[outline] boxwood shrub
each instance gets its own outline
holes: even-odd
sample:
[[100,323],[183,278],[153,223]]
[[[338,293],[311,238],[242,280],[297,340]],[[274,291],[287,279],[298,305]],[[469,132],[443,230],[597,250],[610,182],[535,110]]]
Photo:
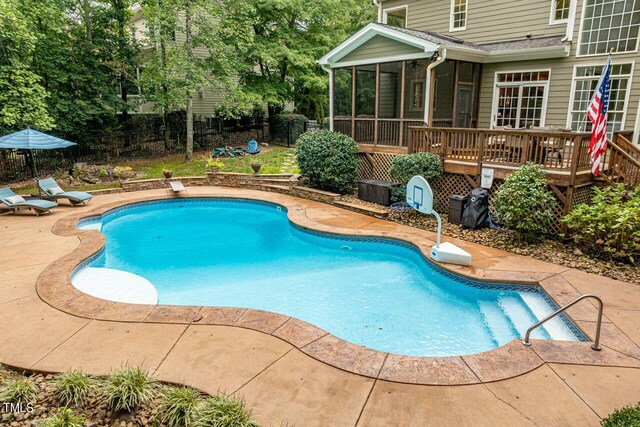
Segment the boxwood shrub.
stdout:
[[621,184],[615,187],[608,187],[603,189],[595,188],[591,205],[581,204],[574,208],[563,220],[567,226],[569,234],[573,236],[575,243],[584,251],[596,257],[608,260],[616,260],[634,263],[640,261],[640,185],[634,190],[629,190]]
[[601,424],[604,427],[635,427],[640,426],[640,402],[637,405],[624,407],[616,410],[606,418],[602,419]]
[[500,223],[517,232],[522,239],[527,242],[536,242],[549,233],[554,217],[554,212],[557,202],[550,190],[543,170],[534,163],[529,162],[508,175],[497,193],[494,203],[494,207]]
[[306,132],[298,139],[296,155],[301,174],[308,178],[311,186],[323,190],[344,194],[350,193],[356,184],[358,171],[358,145],[352,138],[340,133],[324,130]]

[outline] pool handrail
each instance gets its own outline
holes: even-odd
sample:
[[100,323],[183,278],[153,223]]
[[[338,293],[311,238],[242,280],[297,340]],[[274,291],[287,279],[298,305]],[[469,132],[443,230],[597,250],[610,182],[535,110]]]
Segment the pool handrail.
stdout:
[[525,346],[531,346],[530,335],[532,331],[546,322],[560,314],[577,303],[585,299],[592,298],[598,302],[598,315],[595,338],[591,347],[594,351],[599,351],[603,348],[599,344],[600,339],[603,309],[603,301],[598,296],[591,294],[584,294],[537,322],[528,329],[522,342]]

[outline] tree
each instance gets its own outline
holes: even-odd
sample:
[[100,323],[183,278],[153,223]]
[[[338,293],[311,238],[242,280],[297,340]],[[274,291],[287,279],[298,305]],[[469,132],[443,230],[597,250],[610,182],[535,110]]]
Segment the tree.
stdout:
[[239,75],[241,96],[267,104],[270,117],[282,111],[286,103],[294,101],[299,112],[313,118],[321,120],[325,117],[325,107],[328,103],[328,75],[315,61],[362,26],[374,19],[376,11],[369,0],[330,0],[320,1],[298,0],[227,0],[220,16],[220,34],[228,45],[236,46],[236,55],[240,60]]

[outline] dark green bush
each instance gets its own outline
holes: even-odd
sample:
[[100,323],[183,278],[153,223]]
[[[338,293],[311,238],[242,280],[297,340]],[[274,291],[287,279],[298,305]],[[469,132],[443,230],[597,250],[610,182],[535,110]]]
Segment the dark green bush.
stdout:
[[524,241],[534,242],[547,235],[551,227],[557,202],[554,196],[549,189],[544,171],[538,166],[530,162],[508,175],[498,192],[494,202],[495,212],[499,219],[500,223],[517,232]]
[[443,172],[442,162],[439,156],[431,153],[422,152],[412,154],[396,156],[393,159],[388,173],[393,181],[399,182],[403,185],[392,189],[392,201],[401,201],[405,199],[405,186],[412,177],[419,174],[428,180],[441,176]]
[[602,419],[601,424],[604,427],[636,427],[640,426],[640,402],[637,405],[624,407],[616,410],[606,418]]
[[623,184],[618,186],[601,189],[596,188],[590,205],[582,204],[577,206],[563,219],[578,246],[586,252],[596,257],[608,260],[619,260],[634,263],[640,260],[640,186],[630,192]]
[[356,184],[358,171],[358,145],[352,138],[340,133],[324,130],[304,133],[298,141],[296,154],[299,167],[302,175],[308,178],[312,186],[324,190],[345,194],[351,192]]
[[299,135],[304,132],[305,124],[309,121],[304,115],[285,112],[276,115],[270,119],[269,128],[272,137],[279,139],[287,139],[291,135]]

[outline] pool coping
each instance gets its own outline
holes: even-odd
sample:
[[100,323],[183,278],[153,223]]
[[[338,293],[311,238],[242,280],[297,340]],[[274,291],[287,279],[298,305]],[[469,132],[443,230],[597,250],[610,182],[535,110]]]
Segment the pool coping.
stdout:
[[[50,305],[71,315],[91,319],[107,321],[230,326],[254,330],[287,342],[309,356],[334,367],[363,376],[395,382],[426,385],[464,385],[497,381],[525,374],[550,361],[569,360],[573,363],[640,366],[635,358],[632,362],[620,357],[625,348],[594,352],[588,342],[576,342],[535,340],[534,348],[522,345],[518,339],[486,352],[463,356],[435,357],[406,356],[374,350],[348,342],[304,321],[277,313],[244,308],[124,304],[96,298],[77,290],[71,283],[70,276],[77,266],[100,251],[104,247],[105,237],[97,230],[83,230],[76,228],[77,222],[82,219],[102,214],[117,207],[141,202],[173,198],[162,195],[142,197],[119,201],[69,215],[57,221],[51,229],[54,234],[62,236],[76,236],[80,242],[78,247],[48,266],[38,277],[36,288],[41,299]],[[312,220],[307,214],[307,209],[342,210],[336,207],[317,202],[267,192],[253,191],[249,198],[246,194],[200,195],[192,197],[221,197],[233,199],[250,199],[279,204],[287,208],[287,219],[298,226],[320,232],[358,236],[394,238],[414,245],[430,260],[430,248],[435,242],[425,238],[424,230],[413,229],[417,234],[377,230],[364,227],[358,229],[335,227]],[[560,306],[580,295],[576,290],[553,278],[558,274],[502,270],[488,275],[478,266],[464,267],[434,263],[439,267],[470,279],[487,282],[538,285]],[[572,321],[589,336],[591,331],[584,330],[595,318],[595,306],[582,304],[568,313]]]

